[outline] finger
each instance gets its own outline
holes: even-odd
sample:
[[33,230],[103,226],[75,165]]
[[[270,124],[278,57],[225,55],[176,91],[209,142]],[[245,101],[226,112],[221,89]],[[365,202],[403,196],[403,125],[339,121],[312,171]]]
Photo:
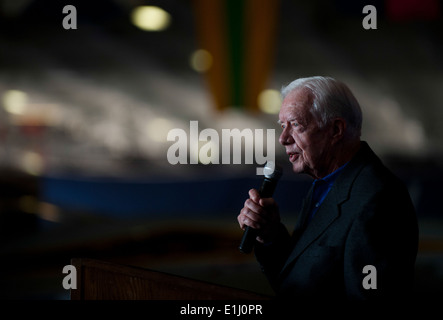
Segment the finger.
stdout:
[[258,242],[263,244],[264,243],[265,243],[264,239],[262,237],[258,236],[257,235],[256,239]]
[[243,228],[241,229],[245,230],[247,228],[245,227],[250,227],[256,230],[258,230],[262,229],[263,225],[258,222],[253,220],[247,216],[246,215],[243,219]]
[[244,230],[246,226],[252,226],[252,224],[254,224],[257,219],[255,217],[257,214],[251,211],[248,208],[244,207],[241,211],[237,218],[240,228]]
[[246,217],[245,213],[248,209],[247,208],[243,208],[240,212],[240,213],[237,218],[238,222],[240,226],[240,228],[244,230],[246,226],[245,224],[245,220],[247,216]]
[[261,215],[248,209],[244,210],[243,215],[242,222],[247,225],[256,229],[262,228],[262,226],[266,224],[268,220],[267,217]]
[[245,202],[244,207],[247,208],[253,212],[259,215],[266,215],[266,213],[263,207],[252,200],[251,199],[247,199]]
[[265,208],[268,207],[277,207],[277,204],[273,198],[263,198],[259,200],[258,204],[263,207]]
[[249,192],[250,200],[251,198],[254,202],[258,203],[260,199],[260,195],[258,191],[255,189],[250,189]]

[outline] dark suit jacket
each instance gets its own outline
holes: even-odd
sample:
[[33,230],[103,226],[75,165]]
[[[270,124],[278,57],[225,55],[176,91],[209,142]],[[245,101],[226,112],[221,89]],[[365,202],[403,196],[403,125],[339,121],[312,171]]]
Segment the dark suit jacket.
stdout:
[[[366,143],[362,141],[360,150],[341,173],[310,223],[305,228],[304,224],[308,213],[311,188],[291,237],[282,224],[279,237],[272,244],[262,245],[257,243],[255,247],[255,255],[279,298],[315,298],[354,300],[379,298],[392,300],[399,298],[410,297],[413,287],[414,268],[418,244],[418,230],[416,214],[407,189],[404,184],[387,169]],[[366,276],[376,277],[376,289],[364,289],[363,282]],[[376,274],[362,270],[367,264],[376,267]]]

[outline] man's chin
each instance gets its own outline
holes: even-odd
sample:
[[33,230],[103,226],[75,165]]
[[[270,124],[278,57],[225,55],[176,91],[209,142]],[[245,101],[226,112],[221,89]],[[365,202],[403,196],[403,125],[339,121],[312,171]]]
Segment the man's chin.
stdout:
[[298,174],[299,173],[303,173],[305,172],[304,167],[304,166],[297,161],[298,162],[293,162],[292,165],[293,172]]

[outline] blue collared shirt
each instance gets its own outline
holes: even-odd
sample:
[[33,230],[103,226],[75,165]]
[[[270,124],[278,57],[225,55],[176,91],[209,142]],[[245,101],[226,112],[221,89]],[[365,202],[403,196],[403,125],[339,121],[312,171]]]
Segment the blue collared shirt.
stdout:
[[344,165],[339,168],[328,175],[320,179],[313,180],[313,189],[311,201],[311,210],[308,219],[308,223],[309,223],[326,197],[333,185],[339,175],[347,165],[349,163],[345,163]]

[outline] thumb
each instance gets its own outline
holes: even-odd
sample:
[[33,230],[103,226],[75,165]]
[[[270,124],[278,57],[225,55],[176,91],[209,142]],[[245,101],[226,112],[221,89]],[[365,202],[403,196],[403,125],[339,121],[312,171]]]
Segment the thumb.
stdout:
[[263,207],[273,207],[277,206],[277,205],[274,199],[272,198],[262,198],[261,200],[260,198],[259,204]]

